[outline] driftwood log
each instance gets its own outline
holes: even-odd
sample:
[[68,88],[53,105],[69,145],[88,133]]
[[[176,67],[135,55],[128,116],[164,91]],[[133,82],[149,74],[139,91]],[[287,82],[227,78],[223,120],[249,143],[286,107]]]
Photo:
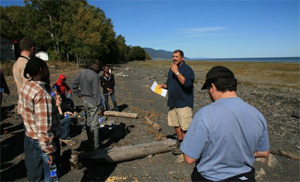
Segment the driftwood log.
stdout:
[[106,116],[111,116],[124,117],[133,118],[137,118],[138,116],[138,114],[134,113],[123,112],[111,111],[105,111],[104,114]]
[[158,131],[162,130],[161,129],[161,126],[156,123],[151,121],[149,117],[150,113],[147,113],[145,117],[146,120],[148,124],[152,126],[152,127]]
[[70,161],[72,166],[78,166],[78,163],[81,161],[92,159],[97,159],[98,161],[111,162],[119,162],[136,159],[159,153],[167,152],[173,149],[173,145],[174,147],[176,143],[176,140],[171,139],[167,139],[167,140],[160,141],[142,144],[137,145],[125,146],[111,148],[99,150],[93,152],[85,153],[79,153],[75,151],[72,151],[72,153]]

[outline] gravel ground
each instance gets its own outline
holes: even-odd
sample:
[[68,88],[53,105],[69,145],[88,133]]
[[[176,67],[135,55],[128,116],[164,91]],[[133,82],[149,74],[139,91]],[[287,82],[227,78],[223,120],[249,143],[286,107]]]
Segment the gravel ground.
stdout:
[[[141,68],[137,62],[133,62],[126,64],[113,66],[113,71],[116,81],[116,96],[119,107],[122,112],[138,113],[138,118],[134,119],[117,117],[108,117],[108,120],[114,120],[115,124],[119,126],[125,125],[127,129],[126,136],[112,140],[109,134],[106,130],[102,130],[103,147],[114,147],[147,143],[160,140],[164,137],[172,137],[175,133],[173,128],[167,126],[167,113],[168,109],[166,105],[167,99],[152,92],[150,88],[154,81],[161,83],[165,82],[168,70],[164,68]],[[257,181],[299,181],[299,158],[299,152],[300,148],[299,137],[299,118],[292,117],[292,114],[295,109],[299,111],[299,92],[297,89],[285,88],[268,88],[261,84],[258,85],[238,84],[238,95],[247,102],[253,105],[263,113],[268,123],[269,136],[272,153],[279,162],[275,167],[269,167],[266,163],[256,162],[255,165],[257,172]],[[106,163],[98,161],[91,161],[83,166],[81,169],[71,169],[70,165],[68,161],[71,153],[70,146],[62,144],[60,181],[190,181],[190,175],[194,165],[189,165],[182,161],[181,157],[175,156],[170,152],[157,154],[134,160],[117,163]],[[26,181],[26,170],[24,162],[23,145],[23,137],[24,139],[23,127],[14,111],[14,107],[17,100],[16,87],[11,77],[6,78],[12,93],[8,98],[5,94],[2,105],[1,122],[1,181]],[[195,83],[195,102],[194,113],[202,107],[210,103],[207,93],[200,90],[205,74],[203,71],[195,71],[196,78],[200,80]],[[81,130],[79,126],[74,125],[71,129],[72,134],[80,146],[79,150],[86,150],[86,137],[85,130]],[[163,128],[159,132],[148,125],[144,117],[148,112],[152,121],[157,123]],[[67,83],[70,83],[79,70],[74,71],[63,71],[67,78]],[[54,83],[60,72],[51,69],[51,83]],[[78,108],[79,113],[82,106],[81,100],[73,96],[75,104]],[[284,151],[290,153],[282,155]]]

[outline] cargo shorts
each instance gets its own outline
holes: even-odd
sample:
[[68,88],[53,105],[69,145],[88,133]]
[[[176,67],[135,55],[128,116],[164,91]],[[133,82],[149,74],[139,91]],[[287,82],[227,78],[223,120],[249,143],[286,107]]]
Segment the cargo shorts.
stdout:
[[168,114],[168,125],[171,126],[176,127],[180,127],[183,131],[187,131],[191,122],[193,118],[193,115],[191,107],[177,108],[171,108],[170,106]]

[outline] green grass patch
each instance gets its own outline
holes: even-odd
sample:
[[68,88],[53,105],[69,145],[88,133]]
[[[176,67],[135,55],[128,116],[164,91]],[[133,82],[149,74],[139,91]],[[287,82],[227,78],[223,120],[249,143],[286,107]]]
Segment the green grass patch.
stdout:
[[[261,62],[236,62],[206,61],[186,61],[186,63],[192,67],[195,73],[197,80],[201,82],[205,80],[205,76],[209,69],[210,69],[214,66],[222,65],[227,67],[233,71],[238,81],[244,84],[262,84],[266,86],[275,87],[284,87],[295,88],[300,89],[300,65],[299,63]],[[173,61],[153,61],[135,62],[133,63],[141,65],[141,68],[152,67],[161,67],[166,68],[166,72],[170,67]]]

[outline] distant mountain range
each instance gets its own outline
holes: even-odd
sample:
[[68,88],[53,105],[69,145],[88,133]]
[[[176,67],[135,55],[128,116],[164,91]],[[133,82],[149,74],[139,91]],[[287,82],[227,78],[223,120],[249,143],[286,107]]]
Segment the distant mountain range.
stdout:
[[[145,52],[149,54],[152,60],[172,60],[173,52],[171,51],[161,50],[157,50],[150,48],[142,48],[146,51]],[[186,57],[185,56],[185,60],[191,59]]]

